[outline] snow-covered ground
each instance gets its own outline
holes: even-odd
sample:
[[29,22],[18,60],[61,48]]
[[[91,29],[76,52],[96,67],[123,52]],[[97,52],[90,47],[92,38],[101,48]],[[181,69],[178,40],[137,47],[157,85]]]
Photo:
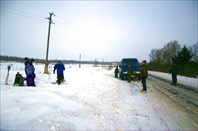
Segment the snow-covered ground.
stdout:
[[[192,78],[178,75],[177,78],[177,82],[181,84],[189,86],[194,88],[198,88],[198,75],[197,78]],[[160,72],[153,71],[149,71],[149,74],[152,75],[159,77],[163,79],[165,79],[171,81],[172,81],[172,77],[171,74]]]
[[[80,68],[76,65],[66,65],[65,76],[66,83],[60,85],[52,84],[50,83],[56,80],[56,75],[54,74],[47,75],[43,73],[44,69],[44,65],[40,64],[35,64],[36,72],[36,87],[17,87],[13,86],[14,78],[17,72],[23,73],[23,76],[25,76],[23,63],[13,63],[8,81],[9,85],[4,85],[4,83],[7,71],[7,65],[11,63],[0,63],[1,79],[0,77],[1,93],[1,130],[62,130],[60,129],[69,130],[148,130],[168,130],[189,129],[186,125],[181,126],[177,124],[169,113],[171,109],[166,113],[161,111],[167,108],[163,102],[159,102],[152,93],[148,93],[144,94],[139,91],[143,88],[138,80],[131,83],[114,78],[113,70],[109,70],[101,67],[94,67],[91,65],[84,65]],[[52,70],[53,65],[50,65],[50,73]]]

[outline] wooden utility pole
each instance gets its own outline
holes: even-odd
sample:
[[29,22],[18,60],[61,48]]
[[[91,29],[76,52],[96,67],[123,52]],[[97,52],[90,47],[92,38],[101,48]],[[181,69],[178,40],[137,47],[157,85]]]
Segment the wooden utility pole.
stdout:
[[49,62],[48,61],[49,45],[50,35],[51,24],[53,23],[52,19],[52,15],[56,16],[52,13],[54,12],[50,13],[49,12],[50,16],[51,17],[45,18],[49,20],[49,25],[48,32],[47,43],[46,56],[45,66],[44,70],[44,74],[49,74],[48,67]]
[[81,68],[81,53],[79,56],[79,68]]

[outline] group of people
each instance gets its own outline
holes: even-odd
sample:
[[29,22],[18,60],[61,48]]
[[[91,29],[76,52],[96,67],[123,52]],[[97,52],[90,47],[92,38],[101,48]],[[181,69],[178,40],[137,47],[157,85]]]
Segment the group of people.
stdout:
[[[127,76],[128,82],[131,82],[132,69],[131,66],[128,66]],[[115,77],[116,78],[118,78],[119,70],[117,65],[114,71]]]
[[[143,89],[140,91],[147,92],[146,78],[148,77],[148,71],[147,64],[146,60],[143,60],[141,64],[141,68],[140,72],[141,78],[141,82],[143,86]],[[132,68],[129,64],[128,68],[127,75],[128,82],[131,82],[131,77],[133,70],[132,72]],[[119,70],[117,65],[114,71],[115,77],[116,78],[118,78]]]
[[[35,59],[30,59],[26,57],[25,58],[25,63],[24,61],[25,67],[25,71],[26,77],[24,78],[18,71],[15,77],[14,85],[17,86],[23,86],[24,84],[25,79],[27,83],[27,86],[36,86],[35,84],[35,80],[34,80],[36,76],[35,72],[35,68],[33,64],[34,60]],[[146,79],[148,76],[148,71],[147,64],[146,60],[143,60],[141,64],[140,74],[141,78],[141,82],[143,86],[143,89],[140,91],[147,92],[147,88]],[[65,68],[64,64],[60,61],[59,60],[57,64],[55,64],[53,72],[55,75],[55,71],[57,71],[57,80],[56,82],[59,86],[62,82],[66,81],[64,79],[64,72]],[[177,77],[178,69],[176,63],[173,63],[172,68],[171,66],[170,72],[172,75],[172,84],[175,85],[177,84]],[[132,68],[131,66],[128,66],[128,70],[127,74],[128,78],[128,82],[131,82]],[[115,76],[115,78],[118,78],[119,70],[117,65],[114,72]]]
[[[25,71],[26,77],[23,77],[18,71],[16,75],[15,74],[14,86],[24,86],[24,81],[26,81],[27,86],[34,86],[34,87],[36,86],[35,81],[36,76],[35,72],[35,68],[33,64],[34,60],[35,59],[30,59],[27,57],[24,58]],[[64,73],[63,73],[65,69],[64,64],[60,61],[59,60],[57,64],[55,64],[53,72],[55,75],[55,71],[57,71],[57,80],[56,82],[59,86],[62,82],[66,81],[64,79]]]
[[[143,60],[141,64],[140,74],[141,76],[141,82],[143,86],[143,89],[140,91],[147,92],[147,88],[146,79],[148,76],[148,71],[147,64],[146,60]],[[172,74],[172,85],[176,86],[177,84],[177,75],[179,71],[179,70],[177,65],[174,61],[169,71],[170,74]],[[132,70],[130,66],[128,66],[128,70],[127,74],[128,78],[128,82],[132,82],[131,81]],[[117,65],[114,72],[115,76],[115,78],[118,78],[119,70]]]
[[33,64],[34,60],[35,59],[30,59],[26,57],[24,58],[25,62],[24,63],[25,67],[25,71],[26,77],[23,77],[22,74],[21,75],[18,71],[15,77],[14,86],[22,86],[24,85],[24,81],[26,80],[27,86],[36,86],[35,84],[35,80],[34,80],[36,76],[35,73],[35,69]]

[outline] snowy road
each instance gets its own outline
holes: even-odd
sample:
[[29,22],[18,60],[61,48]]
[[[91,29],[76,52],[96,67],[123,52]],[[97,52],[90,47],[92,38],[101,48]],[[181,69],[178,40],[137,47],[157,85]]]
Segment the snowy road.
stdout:
[[36,83],[37,87],[13,87],[12,85],[14,76],[17,71],[23,72],[23,64],[17,63],[19,64],[14,64],[10,73],[9,84],[11,85],[3,85],[6,74],[6,64],[1,64],[1,129],[30,130],[30,129],[37,130],[105,130],[103,129],[112,130],[179,130],[197,130],[198,115],[196,102],[197,98],[193,95],[193,101],[195,100],[194,104],[188,100],[184,102],[182,97],[175,96],[163,87],[170,87],[171,85],[159,80],[153,78],[148,80],[148,93],[144,94],[139,91],[143,88],[142,87],[139,81],[133,81],[129,83],[114,78],[113,74],[113,70],[109,70],[99,67],[87,66],[85,65],[80,68],[76,65],[67,65],[65,73],[66,84],[58,85],[51,84],[50,81],[54,81],[56,79],[56,75],[46,75],[42,74],[44,66],[40,64],[36,65],[36,75],[37,73]]
[[[197,90],[192,90],[185,87],[179,86],[175,87],[176,86],[171,85],[171,83],[168,83],[154,77],[149,77],[148,82],[149,90],[152,95],[153,93],[156,99],[157,97],[158,101],[158,102],[166,104],[165,105],[165,107],[161,109],[160,109],[162,114],[164,114],[164,119],[165,121],[169,121],[169,120],[170,115],[173,119],[172,123],[177,123],[177,129],[188,130],[197,130],[198,128],[198,94]],[[169,125],[170,129],[173,129],[172,125]]]

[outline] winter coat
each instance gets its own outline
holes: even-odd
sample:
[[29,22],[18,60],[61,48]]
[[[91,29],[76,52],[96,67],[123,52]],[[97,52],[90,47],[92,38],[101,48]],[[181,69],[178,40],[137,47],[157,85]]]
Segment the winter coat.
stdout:
[[114,72],[114,74],[118,74],[119,72],[119,70],[117,66]]
[[56,69],[57,71],[57,75],[59,76],[63,76],[63,72],[65,69],[64,65],[61,63],[59,63],[55,65],[54,68],[54,74]]
[[127,73],[130,78],[132,74],[132,69],[130,68],[129,67]]
[[147,65],[141,65],[141,71],[140,69],[141,77],[147,77],[148,75],[148,70]]
[[177,75],[178,73],[178,66],[174,64],[173,64],[170,70],[170,73],[173,74]]
[[31,64],[32,65],[29,64],[25,66],[25,71],[26,75],[29,75],[34,74],[35,70],[34,66]]
[[15,76],[14,86],[23,86],[24,84],[24,77],[20,74],[17,72],[17,74]]

